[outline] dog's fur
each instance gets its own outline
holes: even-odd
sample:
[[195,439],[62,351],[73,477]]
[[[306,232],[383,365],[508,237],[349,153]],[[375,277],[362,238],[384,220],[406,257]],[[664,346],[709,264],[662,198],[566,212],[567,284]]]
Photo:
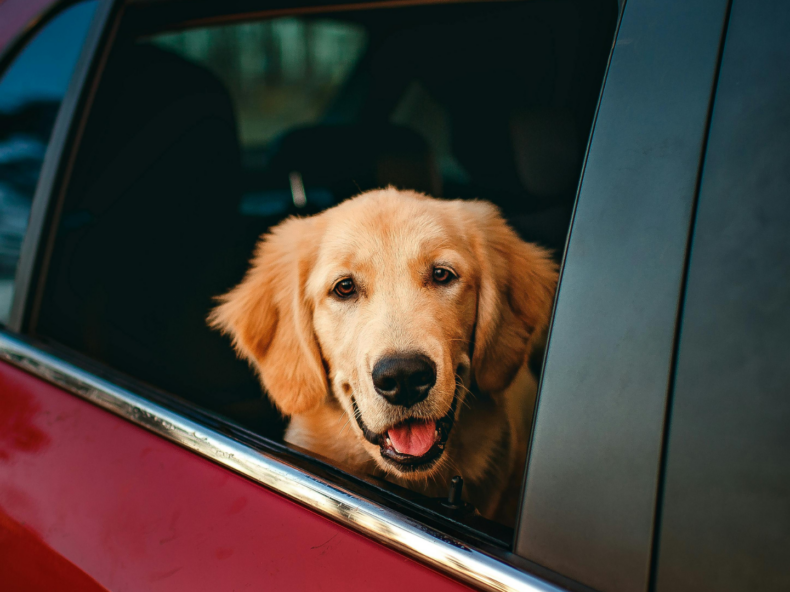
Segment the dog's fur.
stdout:
[[[465,495],[485,517],[512,524],[524,464],[537,384],[527,367],[528,355],[548,324],[557,277],[556,266],[544,250],[521,240],[489,202],[437,200],[412,192],[389,188],[365,193],[312,217],[287,219],[262,238],[243,282],[224,296],[208,322],[232,337],[234,347],[258,372],[266,392],[283,414],[292,418],[284,439],[359,472],[373,473],[430,496],[445,495],[450,477],[459,473],[465,479]],[[436,419],[449,414],[454,396],[458,397],[455,420],[442,455],[427,470],[403,471],[383,457],[379,447],[366,440],[354,416],[352,394],[365,427],[380,433],[409,418]],[[436,365],[436,382],[426,399],[408,408],[390,404],[374,390],[370,372],[378,359],[391,353],[416,351],[427,355]],[[333,290],[341,278],[353,278],[358,293],[351,299],[339,298]],[[433,282],[433,268],[438,265],[451,269],[458,277],[442,285]]]

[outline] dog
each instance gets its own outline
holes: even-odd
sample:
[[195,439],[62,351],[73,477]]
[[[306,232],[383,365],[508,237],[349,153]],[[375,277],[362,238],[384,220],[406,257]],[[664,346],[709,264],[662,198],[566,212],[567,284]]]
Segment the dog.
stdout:
[[219,299],[220,304],[209,314],[209,325],[231,336],[234,349],[256,369],[265,392],[290,421],[284,439],[358,473],[376,475],[429,496],[446,495],[449,479],[458,474],[465,480],[464,495],[484,517],[511,525],[515,520],[537,387],[527,364],[530,353],[543,336],[549,320],[557,279],[557,267],[546,250],[521,240],[490,202],[445,200],[390,187],[361,194],[309,218],[288,218],[261,238],[248,271],[240,284]]

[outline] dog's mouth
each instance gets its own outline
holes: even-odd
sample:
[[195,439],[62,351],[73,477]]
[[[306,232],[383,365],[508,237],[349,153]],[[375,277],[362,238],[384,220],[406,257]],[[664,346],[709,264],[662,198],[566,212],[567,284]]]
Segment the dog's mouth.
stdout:
[[414,472],[430,468],[442,455],[454,423],[458,396],[456,391],[449,411],[439,419],[412,418],[396,424],[381,433],[376,433],[367,427],[361,417],[355,398],[352,395],[352,402],[355,419],[368,442],[379,446],[382,458],[402,472]]

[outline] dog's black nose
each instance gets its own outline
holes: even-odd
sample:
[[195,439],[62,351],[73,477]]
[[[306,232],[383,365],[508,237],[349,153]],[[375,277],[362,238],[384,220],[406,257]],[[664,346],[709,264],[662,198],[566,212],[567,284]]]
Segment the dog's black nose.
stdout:
[[436,381],[436,368],[432,360],[423,354],[411,353],[407,354],[396,354],[383,357],[375,365],[372,372],[372,378],[375,390],[391,404],[409,407],[425,399]]

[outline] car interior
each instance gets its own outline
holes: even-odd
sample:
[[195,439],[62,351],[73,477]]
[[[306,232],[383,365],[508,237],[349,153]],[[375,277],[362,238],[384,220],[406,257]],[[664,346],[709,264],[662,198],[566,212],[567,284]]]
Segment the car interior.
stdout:
[[618,12],[616,2],[577,0],[484,2],[345,10],[267,19],[233,14],[215,24],[210,17],[194,26],[171,26],[144,31],[127,24],[110,55],[89,112],[59,218],[44,295],[34,330],[38,336],[82,354],[153,388],[275,442],[281,440],[286,422],[262,394],[259,382],[247,364],[236,358],[228,340],[207,327],[205,320],[215,298],[240,281],[259,236],[290,215],[311,215],[366,190],[391,185],[450,199],[485,199],[496,203],[522,238],[550,248],[558,262],[563,255],[587,138],[590,132]]

